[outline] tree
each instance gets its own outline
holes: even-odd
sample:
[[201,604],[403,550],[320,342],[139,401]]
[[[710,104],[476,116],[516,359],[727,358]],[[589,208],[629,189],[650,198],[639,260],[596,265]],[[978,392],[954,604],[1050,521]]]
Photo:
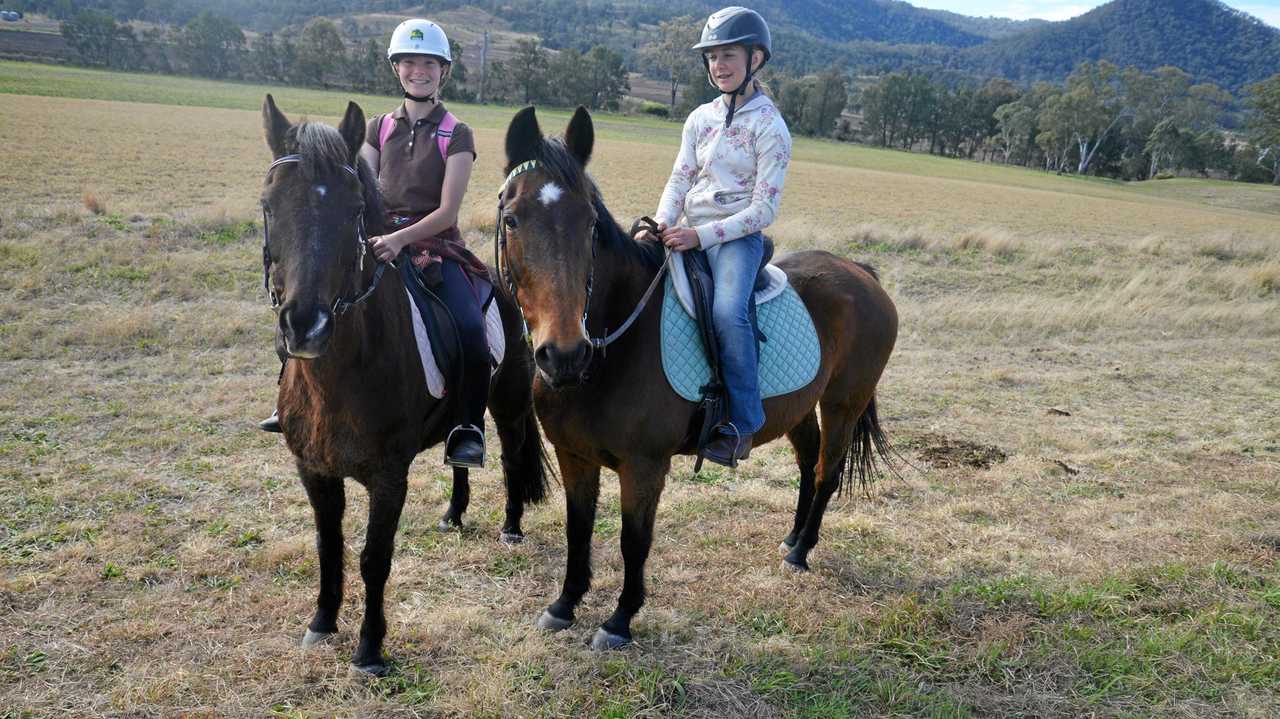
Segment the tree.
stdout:
[[583,58],[582,73],[586,81],[590,108],[615,110],[618,106],[619,100],[631,89],[623,59],[620,54],[606,47],[598,45],[592,48]]
[[816,136],[829,136],[834,131],[836,124],[848,101],[848,85],[844,73],[836,68],[832,68],[815,77],[805,90],[809,98],[800,114],[802,132]]
[[85,65],[123,69],[133,69],[140,66],[142,56],[141,49],[133,32],[127,25],[117,24],[113,18],[105,14],[91,10],[80,10],[72,19],[62,23],[61,34]]
[[304,26],[298,41],[298,51],[295,68],[295,76],[304,83],[329,88],[329,78],[344,64],[346,54],[344,41],[336,25],[330,20],[323,18],[315,18]]
[[641,53],[642,58],[653,64],[668,82],[670,91],[670,110],[674,117],[679,87],[683,84],[692,80],[689,70],[691,65],[698,65],[696,76],[702,76],[701,63],[691,59],[690,47],[697,42],[701,21],[697,18],[687,15],[660,22],[658,28],[658,41],[646,46]]
[[545,100],[548,94],[547,71],[549,63],[546,50],[541,47],[537,39],[521,39],[517,41],[516,52],[504,68],[519,96],[523,98],[522,102],[526,105]]
[[206,10],[187,23],[179,37],[179,52],[190,73],[218,79],[236,76],[239,70],[240,58],[246,44],[245,37],[239,26],[227,18],[215,15]]
[[1249,96],[1247,102],[1250,112],[1247,124],[1251,141],[1257,149],[1258,164],[1269,169],[1273,179],[1273,184],[1280,185],[1280,74],[1276,74],[1267,80],[1246,87]]
[[1117,67],[1105,61],[1081,63],[1066,81],[1066,92],[1048,102],[1040,117],[1040,125],[1053,133],[1057,139],[1070,138],[1076,145],[1079,154],[1077,172],[1083,175],[1087,172],[1096,152],[1125,113],[1121,96],[1115,85]]

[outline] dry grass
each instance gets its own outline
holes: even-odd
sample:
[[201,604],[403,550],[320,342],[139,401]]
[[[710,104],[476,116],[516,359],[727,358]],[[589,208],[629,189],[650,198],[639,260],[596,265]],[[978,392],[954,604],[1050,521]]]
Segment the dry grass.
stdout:
[[[388,595],[393,676],[368,683],[347,676],[363,591],[354,571],[368,504],[357,486],[350,491],[348,600],[336,645],[308,653],[296,648],[317,584],[310,512],[283,445],[250,424],[268,411],[276,388],[268,305],[261,295],[254,205],[265,157],[254,113],[9,97],[0,106],[0,134],[57,122],[45,135],[78,138],[90,127],[114,127],[81,147],[31,149],[14,142],[0,169],[0,479],[0,717],[52,716],[1198,716],[1275,716],[1280,710],[1280,312],[1276,215],[1230,207],[1260,201],[1216,186],[1202,203],[1181,180],[1173,200],[1110,186],[1037,178],[1033,189],[1015,187],[1019,174],[923,177],[899,158],[801,145],[775,235],[781,251],[815,247],[876,264],[900,309],[903,331],[879,393],[884,424],[916,468],[832,507],[809,577],[781,574],[774,548],[790,524],[796,470],[785,442],[764,446],[736,475],[677,462],[663,499],[650,566],[651,601],[636,621],[638,647],[611,655],[592,654],[583,641],[612,608],[621,585],[617,483],[606,477],[595,538],[596,580],[573,630],[546,637],[531,622],[558,589],[564,556],[561,497],[529,513],[527,544],[510,550],[495,543],[502,507],[496,469],[476,473],[467,532],[434,531],[448,480],[432,450],[415,465]],[[592,167],[620,221],[651,210],[671,158],[668,150],[640,139],[603,139]],[[463,214],[469,237],[483,246],[491,229],[501,131],[478,127],[481,161]],[[93,215],[81,197],[89,179],[107,212]]]

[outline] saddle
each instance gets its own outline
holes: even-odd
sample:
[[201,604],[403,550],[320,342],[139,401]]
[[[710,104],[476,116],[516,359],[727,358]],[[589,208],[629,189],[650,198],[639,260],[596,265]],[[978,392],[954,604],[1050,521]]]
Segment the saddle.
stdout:
[[[431,288],[432,282],[403,255],[397,265],[407,294],[415,310],[414,329],[430,395],[440,398],[459,396],[458,388],[462,380],[462,360],[461,341],[454,318],[447,305]],[[505,350],[501,321],[495,302],[492,285],[486,282],[478,282],[481,298],[481,308],[486,320],[486,334],[490,351],[491,362],[495,368],[500,363]]]

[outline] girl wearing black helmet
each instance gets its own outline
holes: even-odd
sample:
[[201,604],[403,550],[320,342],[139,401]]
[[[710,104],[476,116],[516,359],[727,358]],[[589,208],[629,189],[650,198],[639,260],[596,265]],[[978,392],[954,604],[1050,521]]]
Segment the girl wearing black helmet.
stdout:
[[783,118],[753,76],[771,58],[771,39],[767,25],[758,13],[746,8],[732,6],[711,14],[694,49],[700,51],[709,81],[722,96],[693,110],[684,125],[682,145],[654,216],[658,221],[660,238],[645,230],[636,237],[658,239],[674,251],[703,249],[709,258],[715,285],[713,315],[728,398],[728,420],[705,450],[708,459],[731,467],[750,453],[752,435],[765,423],[758,383],[757,348],[748,313],[754,281],[763,253],[762,230],[774,222],[791,153],[791,139]]

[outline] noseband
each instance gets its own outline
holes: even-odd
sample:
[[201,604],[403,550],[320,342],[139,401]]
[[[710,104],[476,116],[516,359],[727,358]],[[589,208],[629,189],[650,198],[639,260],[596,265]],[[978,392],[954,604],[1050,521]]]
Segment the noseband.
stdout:
[[[524,320],[524,312],[517,293],[518,277],[509,255],[506,227],[503,221],[506,194],[512,182],[516,177],[540,166],[536,160],[529,160],[518,165],[510,172],[500,189],[498,197],[497,217],[495,225],[495,265],[521,315],[524,324],[526,340],[531,342],[527,324]],[[606,326],[604,337],[592,337],[587,327],[587,322],[592,296],[596,253],[599,242],[599,225],[597,220],[592,226],[591,253],[591,264],[586,284],[584,308],[580,322],[583,334],[588,339],[592,352],[598,351],[604,357],[606,348],[622,336],[640,315],[667,269],[666,261],[655,276],[639,302],[630,315],[618,329],[611,333]]]
[[[335,298],[331,306],[331,312],[336,317],[340,317],[353,307],[366,300],[376,289],[385,271],[387,264],[379,260],[369,287],[357,296],[351,299],[340,297]],[[263,217],[264,238],[263,247],[264,287],[268,293],[274,310],[280,306],[280,297],[270,285],[270,271],[272,263],[269,250],[269,227],[267,209],[263,206]],[[364,257],[368,251],[364,214],[362,210],[357,222],[357,242],[358,248],[356,270],[358,277],[363,274]],[[272,170],[282,165],[301,162],[302,156],[297,154],[283,155],[274,161],[267,170],[268,177]],[[359,172],[352,165],[341,165],[342,169],[349,173],[359,181]]]

